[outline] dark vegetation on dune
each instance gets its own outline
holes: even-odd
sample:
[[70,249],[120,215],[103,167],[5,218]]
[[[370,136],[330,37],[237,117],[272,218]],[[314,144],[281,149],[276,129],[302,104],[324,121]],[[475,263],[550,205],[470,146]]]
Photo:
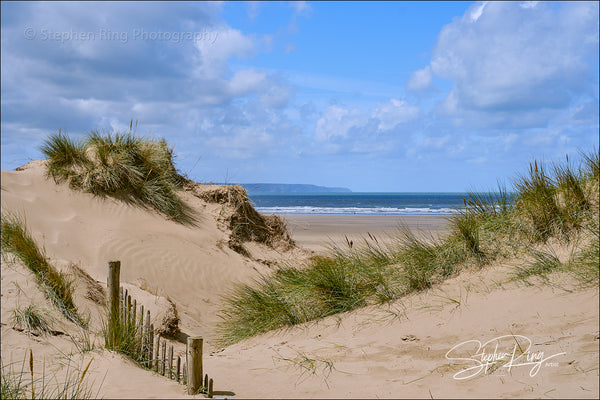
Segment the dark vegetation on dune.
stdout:
[[279,247],[285,250],[294,247],[295,243],[289,234],[284,220],[276,215],[264,215],[257,212],[254,208],[244,188],[240,185],[223,185],[207,190],[196,190],[198,184],[190,181],[185,187],[196,196],[208,202],[223,204],[220,214],[219,219],[224,221],[230,232],[229,247],[242,254],[250,256],[243,246],[243,242],[252,241],[263,243],[272,247]]
[[[414,292],[427,289],[467,268],[480,268],[495,260],[517,257],[528,260],[529,264],[515,269],[514,279],[529,284],[528,278],[533,276],[544,278],[549,272],[560,270],[576,276],[583,285],[597,285],[599,270],[598,220],[599,212],[599,152],[595,150],[589,154],[583,154],[583,164],[576,167],[567,162],[546,167],[535,161],[527,173],[517,177],[510,192],[502,184],[494,193],[469,193],[465,201],[465,208],[450,218],[450,233],[442,238],[419,238],[406,227],[401,227],[392,243],[382,244],[374,237],[365,238],[363,246],[332,245],[327,255],[314,257],[301,267],[283,266],[271,275],[263,276],[253,284],[240,284],[226,296],[219,332],[220,344],[227,345],[266,331],[309,321],[371,304],[384,303]],[[563,263],[551,252],[543,250],[551,242],[571,244],[574,250],[568,262]]]

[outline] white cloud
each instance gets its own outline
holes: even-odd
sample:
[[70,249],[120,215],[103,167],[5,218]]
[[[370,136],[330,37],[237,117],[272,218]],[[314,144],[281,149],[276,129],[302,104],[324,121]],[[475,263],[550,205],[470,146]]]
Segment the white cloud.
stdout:
[[229,68],[227,62],[231,57],[245,58],[250,57],[253,53],[255,49],[255,44],[252,39],[244,35],[241,31],[231,28],[227,28],[215,32],[216,38],[214,42],[207,40],[198,40],[195,44],[199,52],[200,66],[198,67],[199,77],[210,79],[224,76]]
[[350,110],[336,105],[331,105],[324,111],[324,115],[317,122],[315,133],[315,138],[319,141],[323,141],[331,139],[335,137],[340,137],[344,138],[348,136],[348,131],[354,127],[364,125],[366,119],[359,110],[355,108]]
[[477,21],[483,12],[484,9],[488,2],[486,1],[485,1],[473,7],[470,13],[470,17],[471,21]]
[[[460,18],[444,27],[433,50],[431,69],[435,75],[454,81],[454,86],[439,110],[463,122],[486,120],[511,124],[528,112],[539,112],[536,124],[544,125],[553,114],[548,111],[567,107],[577,96],[592,95],[592,88],[597,79],[590,65],[591,60],[598,57],[598,3],[550,4],[540,3],[530,7],[511,2],[476,3]],[[417,86],[417,78],[419,70],[414,73],[409,82]]]
[[260,72],[250,69],[248,70],[243,70],[237,71],[228,83],[229,85],[229,90],[232,96],[244,96],[261,88],[265,84],[266,76],[266,72]]
[[430,66],[428,65],[422,69],[412,72],[410,77],[406,85],[406,89],[410,91],[423,91],[429,89],[433,87],[433,74]]
[[260,96],[261,103],[270,108],[281,108],[287,105],[289,101],[294,95],[294,89],[290,85],[282,84],[272,84],[269,88],[262,92]]
[[390,102],[384,104],[379,107],[374,109],[372,115],[375,118],[379,119],[378,129],[383,130],[388,130],[393,128],[397,125],[415,118],[419,112],[419,107],[408,104],[406,101],[391,99]]

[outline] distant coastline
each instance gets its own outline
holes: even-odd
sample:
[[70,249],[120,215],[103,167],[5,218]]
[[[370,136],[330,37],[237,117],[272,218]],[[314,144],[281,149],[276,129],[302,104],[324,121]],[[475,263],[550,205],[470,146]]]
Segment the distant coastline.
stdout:
[[320,186],[309,184],[290,184],[268,183],[239,183],[245,188],[249,194],[271,194],[302,193],[350,193],[352,192],[349,188]]

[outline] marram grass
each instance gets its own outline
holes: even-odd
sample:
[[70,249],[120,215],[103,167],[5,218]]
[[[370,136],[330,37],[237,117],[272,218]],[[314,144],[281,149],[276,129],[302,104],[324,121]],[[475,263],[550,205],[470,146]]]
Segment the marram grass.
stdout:
[[28,333],[32,333],[38,335],[44,335],[52,332],[52,328],[55,322],[56,322],[50,311],[42,307],[40,307],[34,304],[31,304],[25,308],[20,306],[14,309],[12,313],[12,321],[15,327],[19,327]]
[[67,363],[67,369],[65,375],[59,379],[56,375],[49,375],[45,369],[45,363],[40,375],[34,370],[33,353],[31,348],[21,363],[19,370],[15,369],[17,363],[6,363],[2,360],[0,367],[1,384],[0,389],[0,399],[7,399],[82,399],[94,399],[99,398],[100,386],[95,394],[92,389],[93,384],[88,383],[88,371],[93,360],[93,356],[82,369],[74,368],[71,363]]
[[[391,244],[382,245],[372,235],[361,245],[339,247],[332,245],[327,255],[314,257],[300,268],[281,267],[271,275],[263,276],[252,284],[239,284],[226,297],[218,332],[221,345],[229,345],[249,337],[271,330],[314,320],[330,315],[355,309],[366,305],[387,302],[417,291],[425,290],[452,276],[465,267],[480,267],[500,257],[521,257],[532,254],[535,261],[515,272],[516,279],[526,281],[529,276],[544,276],[556,270],[567,270],[586,284],[597,284],[599,271],[598,249],[598,156],[596,152],[583,155],[583,165],[577,169],[570,166],[558,165],[548,168],[536,162],[532,163],[528,174],[518,176],[511,191],[501,184],[495,193],[468,193],[465,203],[465,208],[450,218],[450,233],[441,239],[418,237],[406,227],[400,227],[397,236]],[[546,243],[552,237],[562,241],[581,240],[582,244],[567,265],[562,264],[552,253],[531,250],[534,245]]]
[[99,196],[109,196],[151,208],[177,222],[184,223],[193,223],[191,211],[178,196],[177,191],[182,188],[184,179],[177,172],[174,166],[172,150],[163,139],[157,140],[135,137],[132,132],[102,134],[93,131],[81,142],[74,141],[60,132],[55,135],[51,135],[40,148],[48,159],[46,166],[48,175],[58,182],[68,182],[71,188],[81,190]]
[[86,326],[87,322],[80,316],[72,296],[73,289],[71,280],[63,273],[50,264],[43,250],[40,250],[27,229],[24,218],[8,213],[3,213],[0,228],[1,249],[3,254],[10,253],[19,258],[23,263],[35,276],[38,284],[48,298],[62,313],[67,319],[81,326]]

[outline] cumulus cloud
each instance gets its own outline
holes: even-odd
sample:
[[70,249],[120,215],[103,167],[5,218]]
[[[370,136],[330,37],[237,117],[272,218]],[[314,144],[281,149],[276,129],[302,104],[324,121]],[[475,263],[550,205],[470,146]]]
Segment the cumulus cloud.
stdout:
[[[443,114],[453,117],[457,124],[485,125],[487,120],[491,125],[504,124],[517,127],[520,118],[529,121],[524,125],[545,126],[557,110],[567,108],[583,96],[593,96],[593,88],[597,86],[597,79],[590,62],[598,57],[598,2],[560,4],[544,3],[491,2],[474,4],[464,15],[443,28],[434,47],[429,70],[439,77],[453,81],[452,89],[439,109]],[[426,87],[428,82],[428,67],[413,73],[407,84],[407,89]]]
[[407,132],[406,124],[415,120],[419,114],[419,108],[403,100],[391,99],[389,101],[367,110],[362,110],[356,107],[348,107],[335,104],[328,107],[322,112],[320,118],[317,120],[314,137],[318,145],[316,149],[318,152],[333,153],[346,151],[353,153],[389,153],[399,146],[403,146],[403,141],[399,139],[401,132]]
[[[256,55],[266,39],[246,34],[227,25],[220,15],[222,3],[152,3],[143,7],[134,3],[6,3],[2,2],[2,148],[27,137],[35,137],[32,155],[45,136],[60,128],[76,135],[94,129],[125,129],[130,118],[139,119],[144,134],[163,136],[177,145],[186,134],[203,138],[199,152],[208,151],[206,146],[254,138],[264,144],[271,135],[294,131],[285,117],[274,117],[269,110],[286,106],[295,93],[294,89],[283,77],[254,68],[231,70],[231,59],[247,59]],[[241,137],[233,122],[225,129],[216,129],[226,117],[245,128]],[[252,119],[247,115],[249,104],[253,104]],[[212,142],[202,135],[217,135]],[[209,126],[213,127],[211,132],[203,129]]]
[[230,28],[215,31],[216,38],[213,43],[209,40],[198,40],[195,44],[200,54],[199,59],[200,63],[199,68],[199,76],[210,79],[223,76],[227,70],[228,66],[227,62],[231,57],[245,58],[250,57],[254,51],[255,45],[251,38],[244,35],[241,31]]
[[405,101],[392,99],[387,103],[381,105],[373,110],[372,116],[379,120],[378,128],[381,130],[388,130],[393,128],[397,125],[415,118],[419,112],[419,107],[411,105]]
[[342,138],[347,137],[349,130],[354,127],[363,125],[366,121],[366,119],[358,109],[348,109],[336,105],[332,105],[325,110],[322,117],[317,122],[315,133],[315,138],[319,141],[324,141],[333,138],[337,136]]
[[416,92],[431,89],[433,86],[433,74],[430,66],[428,65],[422,69],[412,72],[410,77],[406,85],[407,90]]

